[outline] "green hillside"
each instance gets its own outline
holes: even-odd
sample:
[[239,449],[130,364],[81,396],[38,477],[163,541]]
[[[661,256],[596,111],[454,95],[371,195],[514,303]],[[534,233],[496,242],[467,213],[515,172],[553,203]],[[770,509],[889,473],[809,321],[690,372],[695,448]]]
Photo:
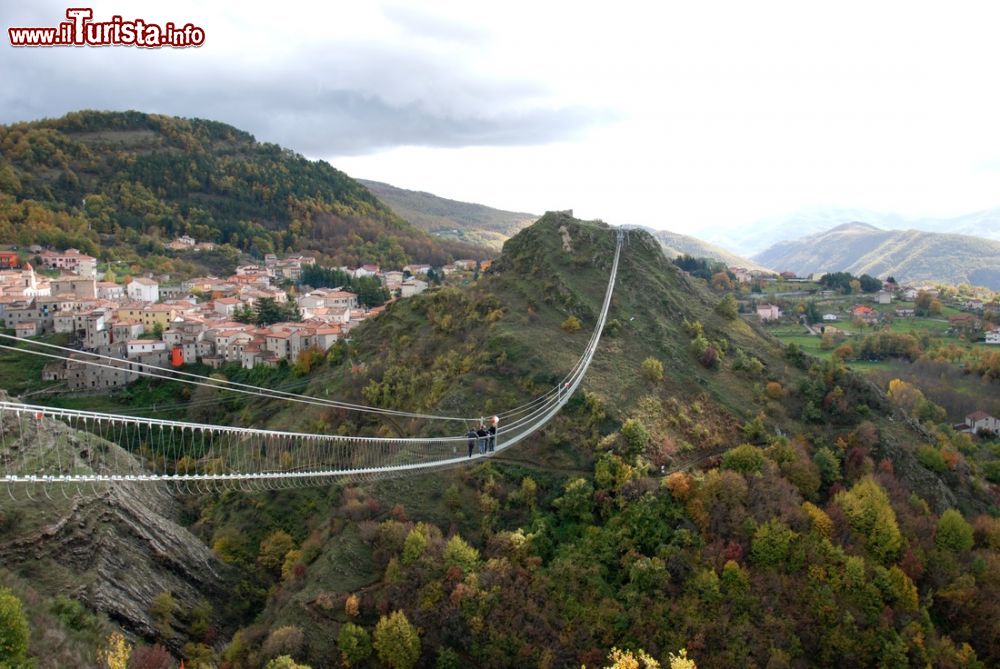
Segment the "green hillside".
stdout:
[[340,263],[376,262],[398,266],[412,260],[440,264],[455,256],[483,257],[481,248],[434,238],[402,220],[356,181],[322,161],[312,161],[274,144],[259,143],[248,133],[217,122],[130,112],[82,111],[57,119],[0,126],[0,243],[71,246],[99,256],[155,264],[165,271],[192,260],[193,253],[177,258],[162,247],[184,233],[200,241],[227,245],[221,253],[241,251],[258,257],[265,253],[313,249]]
[[849,223],[801,239],[777,243],[753,258],[779,271],[787,270],[799,273],[846,271],[856,275],[867,274],[884,278],[891,275],[903,283],[938,282],[956,285],[966,283],[1000,290],[1000,242],[971,236],[907,230],[884,230],[862,223]]
[[[304,537],[301,518],[266,527],[259,511],[245,515],[238,497],[223,501],[201,517],[197,530],[211,543],[228,536],[247,536],[247,551],[279,527],[296,538],[302,552],[254,623],[246,626],[226,652],[236,666],[258,666],[272,650],[278,629],[302,632],[292,655],[314,666],[327,666],[344,652],[345,634],[368,640],[383,615],[400,609],[419,632],[421,663],[431,666],[599,666],[611,646],[642,647],[661,659],[685,646],[703,667],[836,664],[848,655],[863,665],[876,664],[890,644],[897,660],[947,664],[959,657],[999,658],[1000,644],[981,617],[1000,587],[996,579],[971,577],[975,561],[998,565],[997,543],[943,548],[927,530],[947,507],[960,507],[972,520],[991,504],[980,479],[929,471],[914,454],[927,435],[908,426],[869,382],[834,363],[811,362],[742,321],[717,313],[717,297],[673,268],[651,236],[633,232],[623,258],[608,328],[582,391],[557,419],[517,450],[482,466],[342,488],[337,508],[317,510]],[[581,352],[601,299],[614,245],[608,226],[550,214],[512,238],[488,275],[466,291],[441,290],[398,303],[362,329],[310,389],[393,407],[484,414],[524,401],[556,381]],[[272,405],[257,409],[275,426],[403,434],[421,430],[417,423],[373,425],[333,412],[305,412]],[[963,604],[933,596],[970,577],[977,580]],[[581,319],[582,330],[567,333],[561,326],[570,315]],[[263,502],[263,509],[278,509],[292,498],[287,494]],[[358,667],[372,665],[360,649]],[[664,365],[660,379],[649,357]]]
[[[743,666],[995,666],[1000,660],[997,606],[1000,594],[1000,532],[993,489],[963,457],[972,444],[941,427],[916,424],[867,381],[834,360],[813,360],[732,314],[722,297],[674,267],[651,234],[632,230],[623,253],[609,321],[582,389],[556,418],[526,442],[481,464],[394,479],[338,483],[326,488],[257,494],[223,493],[185,501],[190,530],[237,574],[237,606],[219,622],[225,638],[173,630],[220,666],[260,669],[284,654],[313,667],[555,667],[606,666],[611,649],[644,650],[665,665],[682,649],[704,668]],[[485,416],[537,396],[566,374],[586,344],[603,296],[614,249],[614,230],[604,224],[550,213],[506,242],[502,254],[477,282],[461,288],[441,287],[399,302],[361,326],[307,375],[309,393],[410,410]],[[407,420],[359,418],[337,410],[290,408],[278,401],[221,397],[191,408],[205,421],[384,436],[465,431]]]
[[478,204],[463,202],[440,197],[426,192],[403,189],[381,182],[358,179],[366,187],[403,219],[440,238],[455,239],[500,250],[504,241],[537,219],[537,215],[527,213],[505,211]]

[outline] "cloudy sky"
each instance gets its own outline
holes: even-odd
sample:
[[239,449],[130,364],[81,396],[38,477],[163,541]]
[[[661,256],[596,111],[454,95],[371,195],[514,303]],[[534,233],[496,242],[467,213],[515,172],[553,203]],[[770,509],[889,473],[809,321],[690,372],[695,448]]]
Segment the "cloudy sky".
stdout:
[[[998,17],[994,3],[851,2],[559,2],[506,0],[502,2],[240,2],[224,8],[187,0],[170,2],[92,2],[96,20],[116,14],[158,22],[193,23],[205,29],[206,44],[198,49],[78,48],[12,49],[5,34],[0,52],[0,123],[54,116],[80,108],[131,109],[222,120],[362,177],[504,208],[533,212],[573,207],[580,216],[659,227],[711,237],[802,208],[836,206],[898,212],[910,216],[950,216],[1000,206],[1000,109]],[[56,26],[68,5],[47,1],[5,0],[0,7],[0,24],[7,26]]]

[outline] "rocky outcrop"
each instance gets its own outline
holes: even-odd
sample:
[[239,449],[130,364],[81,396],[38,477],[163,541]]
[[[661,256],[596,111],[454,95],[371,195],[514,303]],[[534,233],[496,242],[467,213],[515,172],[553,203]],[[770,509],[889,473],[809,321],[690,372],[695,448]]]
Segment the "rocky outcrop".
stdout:
[[[107,615],[138,637],[155,638],[179,647],[186,632],[186,613],[204,600],[221,604],[230,591],[231,572],[199,538],[177,523],[179,503],[169,490],[149,484],[134,483],[98,489],[88,487],[12,488],[14,501],[4,492],[5,501],[0,502],[4,520],[0,538],[0,565],[29,578],[40,591],[70,596]],[[58,450],[64,461],[94,462],[93,456],[80,459],[80,449],[99,449],[105,464],[129,462],[132,456],[117,446],[105,441],[97,443],[58,421],[45,420],[20,434],[17,423],[6,416],[0,458],[40,458]],[[171,593],[178,605],[173,628],[175,637],[149,613],[155,597],[163,592]]]

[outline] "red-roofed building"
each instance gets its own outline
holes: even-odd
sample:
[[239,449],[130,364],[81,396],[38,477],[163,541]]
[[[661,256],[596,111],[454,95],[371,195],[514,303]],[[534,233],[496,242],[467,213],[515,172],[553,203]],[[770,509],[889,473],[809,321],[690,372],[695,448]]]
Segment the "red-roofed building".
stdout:
[[43,266],[47,269],[61,269],[75,272],[83,276],[94,276],[96,272],[96,258],[90,256],[82,253],[75,249],[68,249],[61,253],[50,251],[43,251],[40,255]]
[[0,270],[16,269],[20,267],[20,262],[16,252],[0,251]]

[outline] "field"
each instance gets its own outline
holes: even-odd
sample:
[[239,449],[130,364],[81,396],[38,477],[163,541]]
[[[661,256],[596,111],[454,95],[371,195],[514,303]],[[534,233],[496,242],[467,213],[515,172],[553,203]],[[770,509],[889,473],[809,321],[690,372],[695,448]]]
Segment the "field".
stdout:
[[[959,364],[918,362],[912,364],[904,360],[887,359],[879,361],[847,361],[847,365],[855,370],[868,372],[884,389],[891,378],[899,378],[919,386],[933,401],[946,408],[950,419],[957,421],[963,419],[965,414],[977,409],[993,411],[1000,407],[1000,389],[993,383],[983,383],[976,377],[965,376]],[[869,304],[877,311],[889,317],[883,326],[862,325],[850,317],[848,310],[861,300],[838,297],[818,301],[820,312],[837,314],[840,320],[824,323],[844,333],[836,345],[847,343],[855,345],[864,337],[881,329],[897,333],[910,334],[922,339],[926,348],[928,337],[931,345],[955,346],[968,350],[992,350],[996,348],[979,341],[969,341],[960,335],[953,333],[948,319],[963,312],[951,306],[944,306],[941,313],[930,317],[895,317],[895,309],[914,309],[913,302],[894,302],[888,305]],[[821,359],[830,359],[833,349],[823,350],[821,335],[811,333],[804,325],[784,321],[767,327],[768,332],[785,344],[794,343],[807,353]],[[823,324],[813,327],[818,330]]]

